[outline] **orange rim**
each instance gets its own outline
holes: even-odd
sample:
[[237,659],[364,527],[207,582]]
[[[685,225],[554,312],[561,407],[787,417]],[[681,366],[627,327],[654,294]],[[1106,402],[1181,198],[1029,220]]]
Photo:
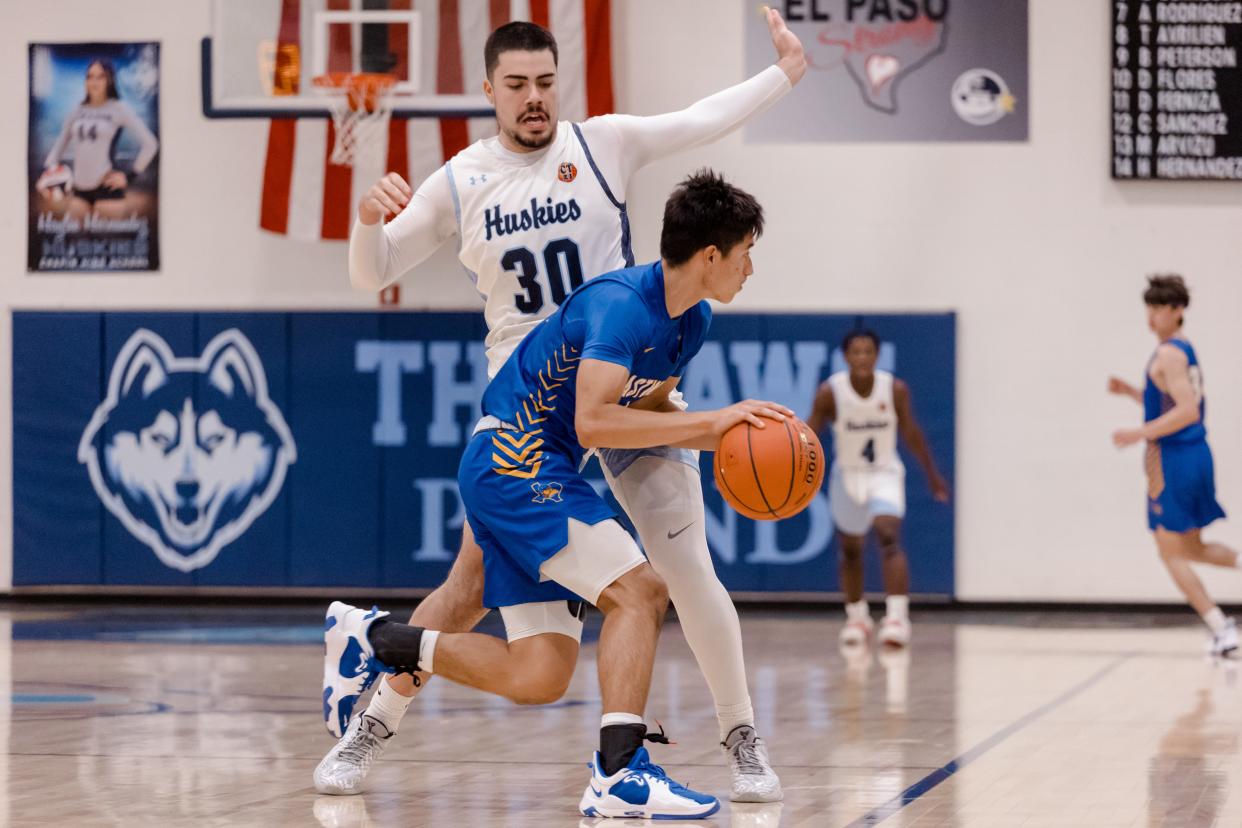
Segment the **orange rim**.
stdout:
[[379,100],[398,81],[395,75],[383,73],[330,72],[312,78],[314,85],[324,90],[333,90],[343,93],[347,96],[350,108],[374,111]]

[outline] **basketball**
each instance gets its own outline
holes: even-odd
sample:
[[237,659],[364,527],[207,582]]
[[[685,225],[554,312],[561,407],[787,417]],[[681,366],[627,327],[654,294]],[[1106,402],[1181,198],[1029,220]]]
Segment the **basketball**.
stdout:
[[799,418],[788,418],[783,421],[765,420],[765,428],[758,428],[747,422],[736,424],[723,435],[713,461],[714,474],[717,488],[728,503],[743,516],[758,520],[778,520],[794,516],[807,507],[822,484],[825,464],[822,447],[816,434]]

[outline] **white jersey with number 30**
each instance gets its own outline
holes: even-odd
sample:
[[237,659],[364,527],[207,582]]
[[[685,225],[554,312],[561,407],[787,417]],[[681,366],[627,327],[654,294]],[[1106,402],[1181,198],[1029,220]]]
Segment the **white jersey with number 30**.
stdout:
[[902,464],[897,451],[897,418],[893,396],[894,376],[890,373],[876,370],[873,388],[866,398],[861,397],[851,384],[848,370],[831,375],[828,381],[833,394],[836,411],[834,425],[834,464],[843,470],[858,471],[901,468]]
[[637,169],[669,155],[719,140],[787,94],[792,86],[780,66],[771,66],[748,80],[703,99],[683,110],[654,116],[604,115],[576,124],[560,121],[552,144],[530,153],[509,152],[496,137],[480,141],[463,150],[418,187],[407,206],[388,225],[355,223],[350,243],[350,277],[354,286],[378,291],[424,260],[455,233],[461,238],[459,257],[485,300],[489,373],[493,377],[524,336],[581,282],[631,264],[629,223],[625,210],[627,182]]
[[569,293],[584,281],[633,264],[628,217],[623,204],[615,198],[594,163],[580,126],[560,121],[554,143],[544,152],[520,154],[506,150],[495,138],[477,142],[453,158],[445,167],[453,194],[461,246],[458,257],[485,298],[485,318],[490,332],[486,341],[490,375],[494,375],[523,338],[540,321],[555,311]]

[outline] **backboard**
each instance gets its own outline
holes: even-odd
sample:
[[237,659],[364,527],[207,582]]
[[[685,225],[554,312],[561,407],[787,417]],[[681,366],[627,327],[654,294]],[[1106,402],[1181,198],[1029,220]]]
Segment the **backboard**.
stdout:
[[204,116],[212,118],[329,117],[329,107],[311,80],[327,72],[379,72],[395,74],[394,113],[397,117],[474,117],[491,115],[494,111],[482,93],[436,91],[439,28],[425,13],[410,8],[412,0],[212,0],[211,34],[202,41],[202,99]]

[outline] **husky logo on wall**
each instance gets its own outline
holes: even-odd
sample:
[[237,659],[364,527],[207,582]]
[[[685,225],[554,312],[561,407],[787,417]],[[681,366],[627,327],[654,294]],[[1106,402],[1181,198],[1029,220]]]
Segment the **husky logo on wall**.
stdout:
[[238,329],[227,330],[211,340],[198,358],[177,358],[162,337],[141,328],[125,343],[111,369],[106,398],[95,411],[82,436],[77,461],[86,465],[97,496],[134,537],[147,544],[166,566],[188,573],[210,563],[222,548],[242,535],[280,493],[288,465],[296,460],[296,447],[282,413],[269,398],[264,368],[252,344]]

